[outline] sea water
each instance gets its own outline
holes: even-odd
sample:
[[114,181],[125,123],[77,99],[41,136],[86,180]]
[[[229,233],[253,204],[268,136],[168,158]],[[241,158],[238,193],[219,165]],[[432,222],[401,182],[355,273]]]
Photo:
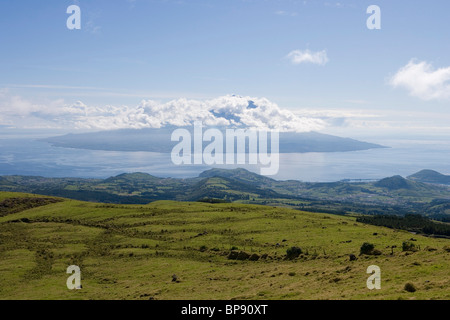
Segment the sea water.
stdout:
[[[76,149],[56,147],[33,138],[7,137],[0,140],[0,175],[24,175],[54,177],[68,177],[105,178],[123,173],[138,172],[145,172],[156,176],[180,178],[195,177],[202,172],[212,167],[205,165],[187,165],[175,166],[170,159],[170,154],[147,152],[139,152],[107,151]],[[286,180],[290,179],[317,182],[327,182],[348,179],[379,179],[390,176],[397,175],[407,176],[423,169],[431,169],[446,174],[450,174],[450,143],[445,140],[385,140],[376,142],[391,147],[382,149],[374,149],[351,152],[280,154],[280,168],[278,174],[271,177],[280,180]],[[242,167],[254,172],[260,172],[257,166],[224,166],[217,167],[233,169],[231,168]]]

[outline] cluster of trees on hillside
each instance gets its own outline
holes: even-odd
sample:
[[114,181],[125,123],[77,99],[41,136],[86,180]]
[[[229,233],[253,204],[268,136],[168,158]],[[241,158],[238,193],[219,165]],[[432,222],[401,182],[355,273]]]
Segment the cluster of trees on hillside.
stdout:
[[424,216],[416,214],[408,214],[404,216],[384,215],[366,216],[358,217],[357,220],[359,222],[370,224],[378,226],[383,226],[395,229],[400,229],[420,233],[431,235],[435,235],[444,236],[450,237],[450,225],[445,223],[435,222]]

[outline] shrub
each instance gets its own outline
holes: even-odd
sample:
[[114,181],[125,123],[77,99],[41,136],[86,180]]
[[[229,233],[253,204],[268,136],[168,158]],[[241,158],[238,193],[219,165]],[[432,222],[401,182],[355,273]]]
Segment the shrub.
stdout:
[[405,283],[404,290],[406,290],[408,292],[415,292],[417,290],[415,286],[413,286],[415,285],[411,283],[407,283],[406,285]]
[[300,256],[301,253],[302,255],[302,249],[298,247],[292,247],[288,249],[287,248],[286,254],[286,258],[289,259],[294,259]]
[[373,244],[365,242],[361,247],[360,250],[360,255],[364,255],[363,254],[369,255],[373,253],[374,248],[375,248]]
[[405,251],[410,251],[414,252],[417,251],[417,248],[415,244],[410,241],[406,241],[404,242],[403,242],[402,246],[402,250]]
[[380,250],[376,249],[374,249],[371,254],[374,255],[381,255],[382,253]]
[[242,252],[238,252],[240,253],[238,254],[236,259],[239,260],[244,261],[242,260],[246,260],[250,258],[250,255],[248,253],[241,251]]
[[228,257],[228,259],[232,260],[236,260],[238,256],[238,252],[234,251],[230,252],[230,253]]
[[252,254],[249,259],[251,261],[258,261],[260,258],[261,257],[257,254]]

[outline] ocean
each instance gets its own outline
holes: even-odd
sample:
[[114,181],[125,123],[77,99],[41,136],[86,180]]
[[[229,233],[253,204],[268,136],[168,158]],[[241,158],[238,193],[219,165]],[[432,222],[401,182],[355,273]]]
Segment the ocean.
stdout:
[[[122,152],[75,149],[54,147],[47,143],[31,138],[9,137],[0,139],[0,175],[23,175],[55,177],[105,178],[123,173],[134,172],[144,172],[161,177],[171,177],[182,178],[193,177],[212,167],[205,165],[176,166],[172,164],[169,154],[146,152]],[[407,176],[423,169],[431,169],[446,174],[450,174],[450,142],[443,140],[392,140],[375,141],[389,147],[384,149],[375,149],[353,152],[280,154],[280,166],[278,174],[270,177],[280,180],[296,180],[316,182],[329,182],[347,179],[369,179],[373,180],[395,175]],[[217,166],[223,168],[231,168],[242,167],[259,174],[259,169],[255,166],[235,166]]]

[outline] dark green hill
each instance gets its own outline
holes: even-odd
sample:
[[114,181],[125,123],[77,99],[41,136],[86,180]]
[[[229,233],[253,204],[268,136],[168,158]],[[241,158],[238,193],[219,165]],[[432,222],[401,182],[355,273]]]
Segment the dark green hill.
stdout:
[[425,183],[444,184],[450,184],[450,175],[445,175],[433,170],[423,170],[407,177],[408,179]]
[[269,189],[263,189],[253,184],[244,183],[234,179],[224,177],[214,176],[202,180],[192,187],[192,191],[188,195],[186,200],[195,200],[207,198],[224,199],[232,201],[243,200],[250,200],[256,197],[259,198],[287,198],[287,196],[281,195]]
[[240,168],[231,170],[214,168],[209,170],[205,171],[199,175],[200,178],[221,177],[226,178],[233,179],[240,182],[256,184],[260,186],[267,185],[272,185],[276,180],[251,172],[245,169]]
[[138,172],[139,173],[127,173],[121,174],[117,176],[109,178],[103,181],[106,183],[131,182],[135,183],[142,182],[153,182],[161,179],[146,173],[142,173]]
[[382,179],[374,184],[377,187],[385,188],[389,190],[408,189],[414,189],[414,185],[410,182],[404,178],[398,175],[391,177]]
[[406,179],[400,176],[392,176],[394,177],[385,178],[372,184],[374,186],[383,190],[388,190],[390,195],[403,201],[409,198],[408,201],[419,202],[428,202],[434,199],[450,199],[450,189],[445,186],[433,185],[411,180]]

